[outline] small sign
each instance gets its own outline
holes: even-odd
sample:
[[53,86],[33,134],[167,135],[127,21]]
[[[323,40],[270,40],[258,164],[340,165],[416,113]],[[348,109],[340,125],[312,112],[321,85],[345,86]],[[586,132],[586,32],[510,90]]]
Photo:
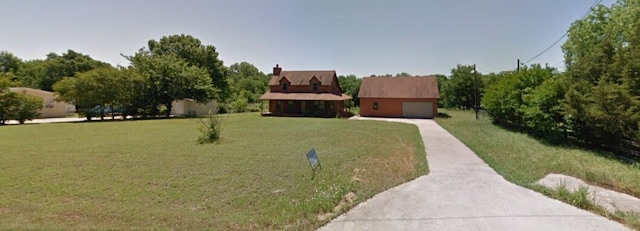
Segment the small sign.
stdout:
[[306,155],[312,170],[313,174],[312,179],[315,177],[316,173],[316,169],[320,169],[322,168],[316,153],[313,147],[312,149],[308,151]]

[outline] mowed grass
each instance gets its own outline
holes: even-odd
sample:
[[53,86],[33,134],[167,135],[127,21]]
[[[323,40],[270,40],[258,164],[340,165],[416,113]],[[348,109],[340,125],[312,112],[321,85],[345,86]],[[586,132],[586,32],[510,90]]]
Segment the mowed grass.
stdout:
[[[357,203],[386,189],[424,174],[427,168],[424,150],[417,128],[407,124],[331,119],[261,117],[255,113],[222,115],[224,125],[221,142],[217,144],[197,145],[196,119],[181,119],[26,125],[0,127],[0,229],[125,229],[244,230],[248,229],[305,230],[316,228],[329,221],[317,219],[319,214],[331,212],[347,192],[355,192]],[[314,180],[305,153],[313,146],[323,167]],[[349,208],[352,204],[343,208],[333,216]]]
[[[640,197],[640,168],[636,165],[624,163],[605,153],[573,147],[566,147],[550,145],[525,134],[506,130],[498,126],[492,124],[488,116],[480,116],[480,120],[476,121],[473,111],[440,110],[450,116],[450,118],[438,118],[436,122],[464,143],[501,175],[506,179],[519,185],[539,191],[551,196],[555,193],[533,183],[550,173],[558,173],[576,177],[584,180],[592,184]],[[598,213],[618,220],[627,219],[627,217],[608,214],[600,209],[596,209]],[[621,221],[635,228],[640,228],[636,221]]]

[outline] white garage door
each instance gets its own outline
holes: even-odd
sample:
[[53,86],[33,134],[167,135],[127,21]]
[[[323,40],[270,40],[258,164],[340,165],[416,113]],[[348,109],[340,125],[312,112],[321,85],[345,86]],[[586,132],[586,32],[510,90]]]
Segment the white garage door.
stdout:
[[414,118],[433,118],[433,103],[431,102],[402,102],[402,113],[403,117]]

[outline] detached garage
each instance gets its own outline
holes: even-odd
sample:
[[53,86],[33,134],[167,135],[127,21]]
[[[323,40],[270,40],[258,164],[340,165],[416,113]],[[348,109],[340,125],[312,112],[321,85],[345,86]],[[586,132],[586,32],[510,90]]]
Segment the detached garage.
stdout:
[[430,76],[417,76],[415,77],[367,77],[363,78],[358,96],[360,100],[360,115],[367,117],[394,117],[417,118],[434,118],[437,114],[437,108],[439,95],[436,77]]

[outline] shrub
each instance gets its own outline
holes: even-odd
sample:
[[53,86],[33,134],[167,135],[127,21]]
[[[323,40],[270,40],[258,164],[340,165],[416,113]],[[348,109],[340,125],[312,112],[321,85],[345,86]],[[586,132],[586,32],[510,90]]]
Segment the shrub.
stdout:
[[34,96],[14,93],[15,92],[9,92],[4,94],[0,95],[0,124],[4,124],[6,120],[17,120],[20,124],[24,124],[25,120],[31,120],[39,116],[38,110],[42,109],[43,105],[43,101],[39,98]]
[[226,104],[225,104],[222,103],[218,105],[218,113],[220,114],[224,114],[228,113],[228,110]]
[[239,98],[232,102],[231,105],[232,110],[237,113],[246,112],[247,110],[248,104],[248,100],[245,98]]
[[15,118],[20,124],[24,124],[25,120],[31,120],[39,116],[38,110],[42,109],[43,105],[43,100],[34,96],[28,95],[18,95],[19,104],[15,113]]
[[222,127],[222,123],[220,118],[218,114],[215,114],[212,112],[210,110],[207,116],[199,120],[198,130],[202,133],[198,140],[198,143],[203,144],[208,143],[212,143],[219,140],[221,135]]

